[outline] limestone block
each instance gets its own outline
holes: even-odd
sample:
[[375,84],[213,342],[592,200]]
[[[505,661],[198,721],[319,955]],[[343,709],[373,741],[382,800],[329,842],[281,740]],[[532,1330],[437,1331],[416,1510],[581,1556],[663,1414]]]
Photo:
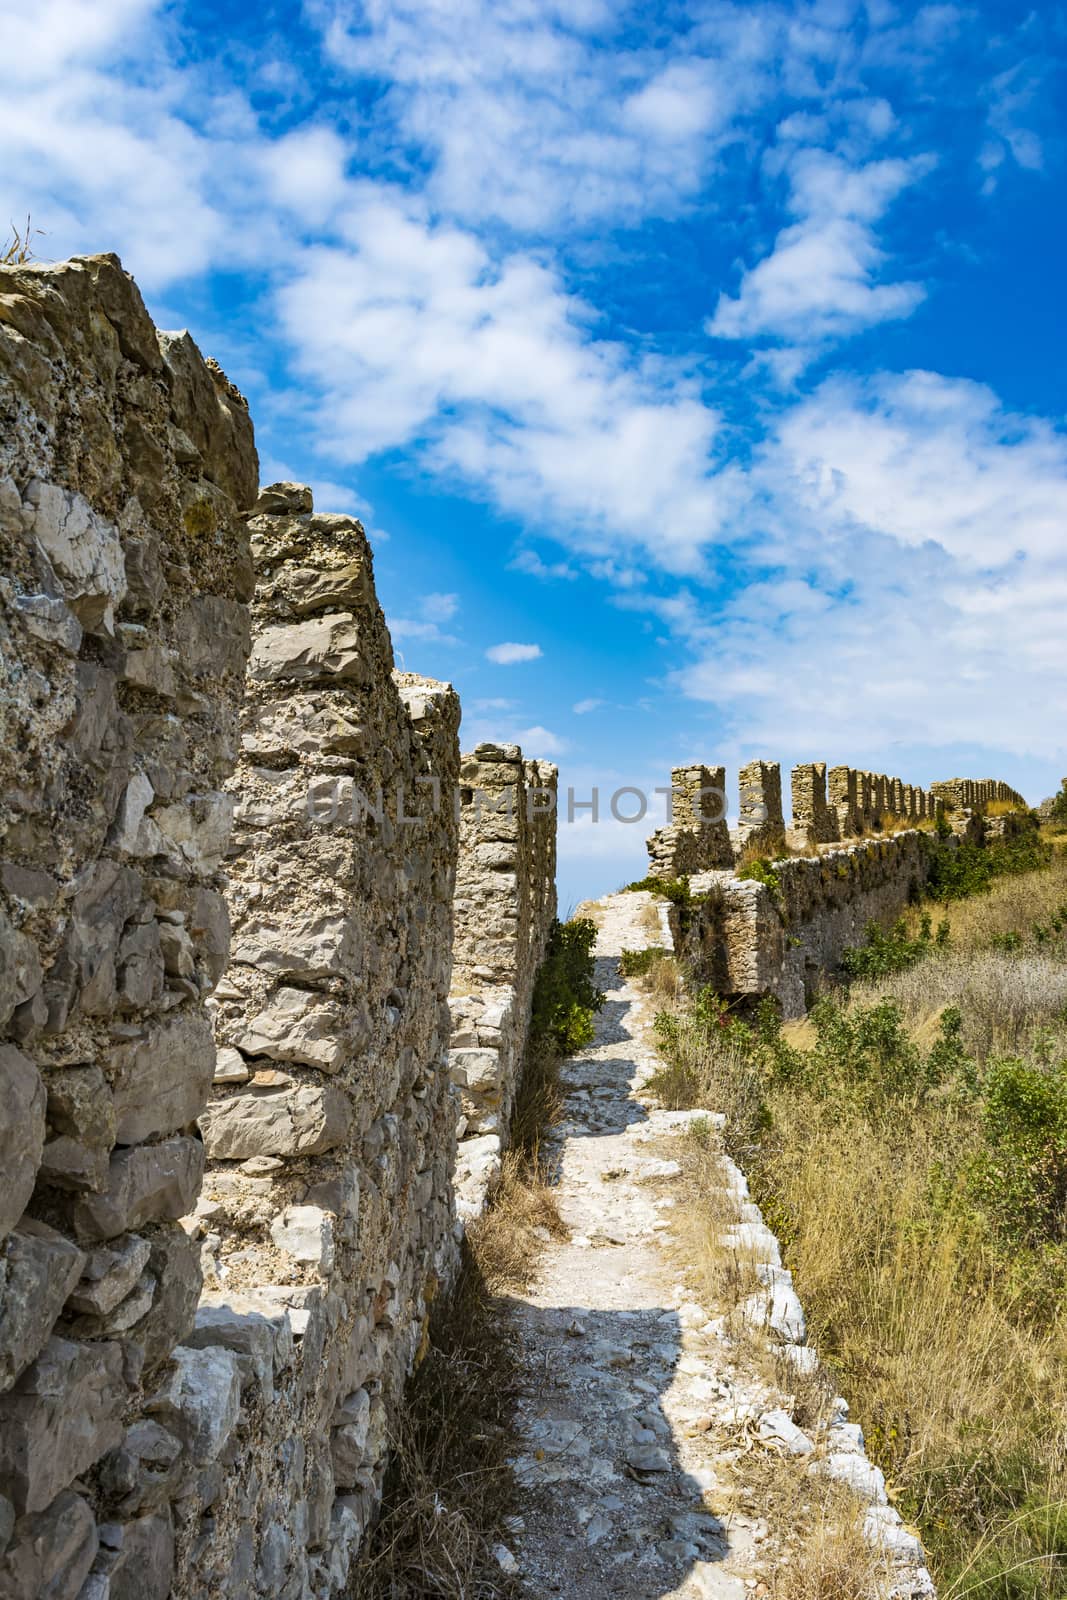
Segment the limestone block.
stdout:
[[39,955],[35,945],[24,935],[16,930],[4,910],[0,907],[0,1027],[8,1023],[14,1011],[35,993],[41,985],[42,977]]
[[98,1195],[81,1197],[74,1208],[73,1217],[77,1237],[87,1240],[109,1239],[137,1228],[141,1223],[154,1219],[176,1219],[191,1211],[203,1178],[204,1148],[195,1138],[177,1137],[155,1144],[116,1150],[109,1164],[107,1188]]
[[299,1062],[330,1072],[337,1071],[352,1047],[345,1034],[343,1013],[337,1006],[309,991],[292,988],[281,988],[275,993],[267,1007],[255,1016],[237,1042],[241,1050],[248,1055],[265,1055],[277,1060]]
[[127,1398],[121,1348],[117,1343],[78,1344],[52,1336],[35,1361],[0,1400],[0,1491],[9,1495],[20,1512],[42,1512],[62,1489],[118,1443],[122,1436],[122,1416]]
[[197,1311],[194,1327],[184,1338],[184,1345],[189,1348],[223,1347],[237,1354],[243,1384],[256,1380],[267,1395],[271,1393],[275,1377],[291,1365],[293,1356],[292,1330],[288,1315],[255,1294],[238,1294],[227,1291],[206,1294]]
[[126,1342],[128,1346],[134,1344],[141,1353],[146,1371],[150,1372],[168,1357],[175,1344],[182,1342],[193,1324],[203,1281],[198,1248],[179,1225],[158,1225],[151,1235],[152,1250],[148,1270],[156,1284],[154,1299],[150,1310],[138,1323]]
[[0,1392],[7,1390],[42,1349],[72,1287],[80,1275],[86,1257],[56,1229],[26,1217],[10,1235],[0,1254]]
[[77,1600],[97,1554],[98,1532],[91,1509],[82,1497],[68,1490],[62,1493],[42,1512],[22,1518],[15,1526],[11,1540],[0,1562],[0,1594],[9,1600]]
[[33,1062],[12,1045],[0,1045],[0,1170],[4,1174],[0,1187],[0,1239],[5,1237],[22,1214],[33,1191],[44,1144],[46,1096],[40,1075]]
[[249,667],[251,681],[263,683],[331,680],[363,686],[371,682],[371,667],[364,650],[360,625],[352,614],[338,613],[297,623],[276,625],[264,629],[254,642]]
[[116,1141],[121,1144],[134,1144],[160,1133],[170,1133],[193,1122],[208,1096],[215,1068],[215,1049],[210,1024],[199,1011],[185,1011],[148,1029],[142,1037],[116,1049],[112,1057],[114,1106],[116,1118]]
[[179,1345],[173,1352],[174,1368],[158,1391],[147,1400],[145,1409],[181,1440],[195,1463],[201,1465],[216,1459],[233,1433],[239,1417],[241,1378],[238,1356],[230,1350],[217,1346],[196,1349]]
[[101,1489],[106,1501],[128,1516],[158,1504],[167,1498],[178,1480],[181,1470],[182,1443],[176,1436],[153,1419],[141,1419],[128,1428],[121,1443],[103,1458],[97,1470]]
[[332,1221],[326,1212],[314,1205],[291,1205],[274,1218],[270,1226],[271,1236],[278,1248],[293,1256],[298,1260],[314,1267],[325,1276],[331,1270],[334,1259],[334,1242]]
[[156,809],[152,818],[166,849],[198,873],[209,877],[219,869],[230,841],[234,811],[233,797],[219,791],[187,796],[186,801]]
[[169,1510],[160,1510],[121,1525],[121,1558],[110,1581],[108,1600],[166,1600],[171,1593],[175,1566],[174,1530]]
[[473,1093],[481,1094],[500,1088],[501,1057],[499,1050],[463,1047],[450,1050],[448,1055],[450,1074],[453,1082]]
[[234,934],[232,960],[288,977],[307,980],[322,979],[346,973],[359,973],[362,959],[361,929],[353,915],[337,911],[314,910],[302,913],[296,912],[282,919],[254,916],[244,920]]
[[335,1485],[341,1489],[354,1487],[359,1483],[367,1451],[371,1405],[369,1392],[361,1388],[348,1397],[335,1415],[330,1437],[330,1449]]
[[277,1156],[322,1154],[345,1142],[352,1114],[346,1094],[331,1086],[301,1085],[291,1090],[253,1091],[210,1102],[201,1113],[200,1124],[209,1160],[244,1160],[254,1156],[271,1155]]
[[104,1316],[116,1308],[132,1291],[147,1267],[152,1248],[148,1241],[131,1234],[117,1239],[111,1245],[95,1248],[83,1257],[82,1270],[69,1295],[67,1302],[70,1311],[87,1315]]
[[29,530],[45,552],[64,585],[67,598],[81,625],[88,631],[114,632],[114,609],[126,593],[125,565],[119,529],[97,514],[83,495],[37,479],[30,482],[25,497],[29,515]]

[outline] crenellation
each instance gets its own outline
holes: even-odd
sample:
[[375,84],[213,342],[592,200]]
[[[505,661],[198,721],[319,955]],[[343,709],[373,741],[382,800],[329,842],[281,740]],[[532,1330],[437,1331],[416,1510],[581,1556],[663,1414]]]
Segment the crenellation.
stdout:
[[525,759],[518,746],[483,744],[461,758],[458,867],[456,884],[454,957],[449,1004],[451,1019],[450,1075],[460,1105],[456,1208],[465,1219],[478,1213],[498,1172],[527,1043],[534,980],[546,951],[556,912],[555,892],[557,768],[549,762]]
[[772,854],[785,848],[785,829],[782,805],[780,764],[754,760],[741,768],[739,775],[740,796],[738,838],[740,847]]
[[821,761],[794,766],[791,779],[792,801],[792,830],[809,847],[833,841],[837,837],[838,820],[827,799],[827,765]]
[[649,838],[650,875],[668,878],[733,864],[733,851],[727,821],[725,767],[710,767],[700,764],[671,769],[671,821]]

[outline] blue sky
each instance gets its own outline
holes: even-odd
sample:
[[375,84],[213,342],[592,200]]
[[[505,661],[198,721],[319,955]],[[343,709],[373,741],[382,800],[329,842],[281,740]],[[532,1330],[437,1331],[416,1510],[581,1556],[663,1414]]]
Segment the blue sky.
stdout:
[[[375,545],[378,586],[405,666],[455,681],[465,705],[463,742],[508,737],[558,761],[565,786],[657,785],[681,761],[842,760],[924,782],[958,773],[1006,777],[1036,801],[1067,771],[1067,459],[1064,307],[1067,12],[1059,5],[669,3],[631,6],[594,0],[309,0],[299,3],[7,0],[1,10],[0,216],[34,215],[43,256],[117,249],[162,326],[187,326],[250,396],[265,476],[312,481],[320,508],[359,512]],[[643,872],[645,827],[583,821],[561,832],[561,896],[565,905]]]

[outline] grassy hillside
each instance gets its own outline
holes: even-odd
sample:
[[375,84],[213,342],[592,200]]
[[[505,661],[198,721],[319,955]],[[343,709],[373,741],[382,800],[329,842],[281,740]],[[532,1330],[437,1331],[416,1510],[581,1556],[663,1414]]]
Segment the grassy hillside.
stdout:
[[973,883],[946,887],[947,900],[866,947],[850,989],[823,998],[804,1022],[783,1028],[769,1004],[754,1019],[738,1020],[707,991],[661,1013],[656,1024],[671,1065],[658,1087],[668,1102],[726,1110],[729,1152],[744,1166],[769,1223],[778,1231],[809,1315],[811,1334],[865,1429],[870,1452],[887,1473],[899,1509],[921,1529],[943,1597],[982,1596],[986,1600],[1046,1600],[1067,1594],[1067,851],[1056,840],[1042,868],[990,877],[980,863]]

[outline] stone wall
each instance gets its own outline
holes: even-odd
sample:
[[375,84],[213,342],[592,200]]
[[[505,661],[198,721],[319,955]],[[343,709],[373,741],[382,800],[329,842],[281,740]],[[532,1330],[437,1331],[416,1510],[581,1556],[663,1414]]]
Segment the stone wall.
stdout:
[[477,1214],[497,1173],[526,1049],[534,982],[545,953],[555,914],[557,768],[549,763],[525,760],[518,746],[483,744],[462,757],[459,796],[459,852],[455,904],[455,939],[450,1006],[452,1022],[450,1072],[460,1103],[460,1140],[456,1174],[457,1206],[461,1217]]
[[1025,810],[1027,803],[1021,793],[1002,781],[990,779],[978,780],[955,778],[932,784],[932,792],[948,810],[970,809],[979,811],[991,803],[1011,804]]
[[[670,825],[655,832],[648,841],[650,875],[669,878],[728,867],[744,852],[772,856],[788,847],[801,851],[933,820],[950,802],[934,792],[953,787],[939,784],[928,791],[895,778],[839,765],[828,770],[824,762],[803,763],[792,769],[792,826],[787,828],[783,811],[781,769],[777,763],[754,759],[739,770],[739,823],[731,836],[726,823],[726,768],[697,765],[672,770],[672,819]],[[965,792],[989,790],[988,799],[1014,796],[1005,784],[966,784]]]
[[649,838],[650,875],[668,878],[732,864],[733,850],[727,824],[725,767],[692,766],[672,768],[670,823]]
[[189,1227],[200,1240],[206,1285],[186,1362],[214,1364],[205,1388],[213,1409],[223,1414],[200,1485],[180,1503],[177,1597],[337,1594],[380,1495],[389,1426],[425,1329],[428,1307],[455,1265],[451,1182],[456,1124],[447,1074],[459,706],[450,686],[393,671],[392,648],[374,588],[370,549],[358,521],[314,512],[308,488],[281,483],[263,492],[249,526],[258,578],[240,761],[232,788],[237,804],[228,896],[233,924],[232,961],[214,999],[218,1060],[211,1100],[200,1117],[208,1172]]
[[[204,1158],[194,1124],[210,1085],[215,1055],[205,1002],[226,966],[229,932],[221,875],[234,801],[221,788],[234,766],[253,577],[242,513],[255,499],[258,466],[245,402],[185,334],[158,334],[116,258],[102,255],[54,266],[0,269],[0,713],[3,719],[0,803],[0,1014],[3,1087],[0,1127],[0,1594],[16,1597],[102,1597],[162,1600],[171,1586],[175,1538],[170,1501],[204,1494],[203,1472],[225,1473],[216,1448],[227,1417],[199,1413],[181,1398],[186,1367],[165,1364],[193,1327],[200,1284],[197,1250],[177,1221],[196,1201]],[[238,1373],[225,1397],[236,1414]],[[190,1364],[216,1359],[190,1350]]]
[[717,871],[695,876],[689,881],[693,898],[683,922],[674,906],[670,912],[675,949],[699,983],[712,985],[722,996],[754,999],[768,994],[779,1000],[786,1019],[802,1015],[816,992],[821,978],[837,969],[844,949],[862,943],[868,923],[890,924],[920,892],[927,877],[929,836],[919,831],[905,831],[885,838],[863,841],[808,857],[792,857],[774,863],[779,887]]

